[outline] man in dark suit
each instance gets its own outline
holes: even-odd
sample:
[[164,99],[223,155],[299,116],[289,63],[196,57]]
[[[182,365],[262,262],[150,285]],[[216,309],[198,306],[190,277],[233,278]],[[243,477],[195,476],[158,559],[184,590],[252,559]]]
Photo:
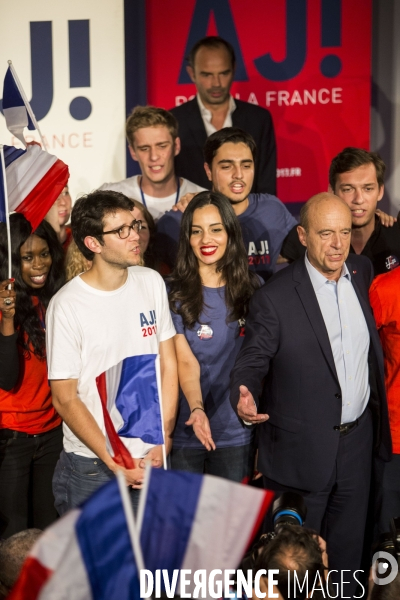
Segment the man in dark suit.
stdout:
[[302,209],[298,234],[307,254],[276,275],[253,296],[247,321],[245,340],[232,374],[231,402],[239,417],[249,424],[259,424],[259,445],[258,468],[263,473],[265,486],[278,491],[293,490],[303,494],[308,510],[306,525],[316,530],[326,539],[330,569],[338,569],[337,581],[342,570],[350,570],[341,597],[350,597],[356,588],[357,574],[353,575],[360,567],[369,494],[373,445],[384,460],[391,459],[391,443],[385,394],[382,351],[368,300],[368,287],[373,274],[369,259],[354,255],[348,261],[351,229],[351,213],[345,202],[328,192],[312,197]]
[[253,193],[268,193],[276,196],[276,147],[272,119],[269,111],[261,107],[235,99],[230,94],[230,88],[233,81],[235,69],[235,55],[232,46],[220,37],[210,36],[198,41],[189,53],[187,70],[197,89],[197,94],[194,99],[170,110],[179,122],[179,135],[181,142],[181,153],[175,158],[177,175],[188,179],[205,188],[212,189],[204,170],[204,160],[202,151],[207,137],[223,127],[238,127],[251,134],[256,143],[257,151],[255,167],[256,176],[252,190]]

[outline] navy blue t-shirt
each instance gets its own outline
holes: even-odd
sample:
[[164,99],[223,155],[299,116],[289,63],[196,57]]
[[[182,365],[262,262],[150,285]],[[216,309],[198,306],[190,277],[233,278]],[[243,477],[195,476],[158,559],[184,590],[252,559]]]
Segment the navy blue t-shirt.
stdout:
[[[243,239],[248,256],[249,267],[266,281],[275,272],[275,268],[282,244],[287,235],[298,223],[280,200],[274,196],[267,194],[249,194],[249,205],[245,212],[238,216],[242,231]],[[156,249],[157,257],[160,263],[165,263],[172,270],[176,260],[179,238],[179,232],[182,215],[180,211],[169,211],[160,218],[157,224]]]
[[[201,372],[200,381],[205,411],[210,422],[212,436],[217,448],[236,446],[240,446],[250,443],[253,431],[251,427],[244,427],[242,423],[231,407],[229,395],[230,374],[243,341],[243,329],[237,321],[226,323],[227,309],[225,303],[225,287],[215,288],[203,287],[204,309],[199,320],[192,329],[185,328],[181,316],[171,312],[177,334],[183,334],[200,365]],[[180,391],[178,416],[173,439],[173,447],[199,449],[204,447],[194,434],[192,426],[184,425],[190,416],[190,409],[184,394]]]

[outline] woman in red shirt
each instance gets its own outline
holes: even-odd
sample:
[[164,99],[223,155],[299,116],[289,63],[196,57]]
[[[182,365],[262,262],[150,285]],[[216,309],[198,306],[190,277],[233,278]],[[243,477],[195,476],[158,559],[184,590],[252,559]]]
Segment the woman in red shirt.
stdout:
[[32,527],[43,529],[57,517],[51,486],[54,468],[62,448],[61,420],[52,405],[50,388],[48,384],[45,345],[45,311],[51,298],[64,283],[63,250],[52,227],[44,221],[33,233],[30,223],[20,214],[12,214],[10,218],[12,253],[12,274],[15,279],[7,280],[8,262],[6,228],[4,223],[0,224],[0,487],[0,537],[8,537],[19,531]]

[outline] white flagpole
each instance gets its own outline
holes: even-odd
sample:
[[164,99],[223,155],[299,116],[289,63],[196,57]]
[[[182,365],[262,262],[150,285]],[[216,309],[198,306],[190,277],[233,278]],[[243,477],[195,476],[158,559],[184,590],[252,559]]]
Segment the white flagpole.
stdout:
[[134,557],[139,571],[145,569],[138,531],[135,523],[135,519],[132,506],[126,484],[125,477],[122,470],[118,470],[116,475],[121,496],[123,508],[128,528]]
[[45,146],[43,137],[40,130],[39,126],[31,107],[16,72],[11,60],[7,60],[14,78],[27,110],[35,127],[38,132],[42,145],[42,147],[45,151]]
[[7,186],[6,173],[3,144],[0,144],[0,154],[1,166],[3,177],[4,184],[5,206],[6,229],[7,233],[8,255],[8,279],[10,279],[12,275],[12,269],[11,242],[11,238],[9,217],[8,196]]

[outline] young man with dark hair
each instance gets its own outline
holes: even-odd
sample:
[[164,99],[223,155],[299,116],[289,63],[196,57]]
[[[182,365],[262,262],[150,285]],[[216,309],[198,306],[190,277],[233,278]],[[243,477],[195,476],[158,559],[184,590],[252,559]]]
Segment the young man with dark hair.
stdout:
[[180,140],[178,136],[178,123],[174,116],[166,110],[152,106],[137,106],[128,117],[126,124],[126,134],[130,154],[133,159],[139,163],[142,174],[131,177],[116,183],[104,183],[99,190],[112,190],[120,192],[131,198],[141,201],[150,212],[155,220],[177,203],[181,197],[188,193],[199,192],[204,189],[188,180],[176,175],[174,167],[174,158],[180,153]]
[[[61,514],[76,506],[112,477],[116,470],[123,467],[134,504],[143,480],[145,462],[150,461],[159,468],[163,463],[162,443],[169,450],[175,419],[178,389],[176,360],[172,338],[175,332],[170,315],[164,282],[154,270],[135,266],[140,263],[139,231],[142,223],[132,218],[133,202],[118,192],[97,191],[77,200],[72,212],[72,230],[78,247],[86,258],[93,261],[91,269],[66,284],[50,303],[47,314],[47,352],[49,377],[54,405],[64,422],[64,448],[54,474],[53,487],[56,509]],[[146,412],[147,429],[137,428],[142,412]]]
[[274,130],[271,116],[268,109],[233,98],[230,92],[235,72],[235,55],[232,46],[219,36],[208,36],[198,41],[189,53],[187,71],[197,90],[196,98],[170,110],[178,120],[182,151],[176,158],[176,168],[178,173],[189,178],[199,185],[209,189],[211,188],[203,169],[202,150],[207,136],[226,127],[238,127],[251,134],[255,141],[258,149],[256,161],[256,174],[252,192],[276,194],[276,150]]
[[[375,276],[396,268],[400,263],[400,232],[397,226],[387,227],[382,224],[380,216],[377,212],[378,202],[382,199],[384,192],[384,177],[386,168],[385,164],[378,154],[353,147],[347,147],[332,160],[329,172],[329,190],[346,202],[351,211],[352,219],[352,228],[350,252],[367,256],[373,264]],[[282,254],[290,260],[294,260],[304,254],[304,249],[301,245],[295,232],[289,235],[282,248]]]
[[[266,280],[273,274],[279,255],[282,242],[292,228],[297,226],[297,222],[279,199],[269,194],[250,194],[254,179],[256,145],[251,135],[237,128],[224,128],[211,135],[207,140],[204,147],[204,167],[207,177],[212,184],[213,190],[224,194],[230,201],[240,223],[250,268]],[[170,268],[174,266],[179,237],[179,232],[182,215],[181,211],[169,211],[158,221],[156,246],[159,260]]]

